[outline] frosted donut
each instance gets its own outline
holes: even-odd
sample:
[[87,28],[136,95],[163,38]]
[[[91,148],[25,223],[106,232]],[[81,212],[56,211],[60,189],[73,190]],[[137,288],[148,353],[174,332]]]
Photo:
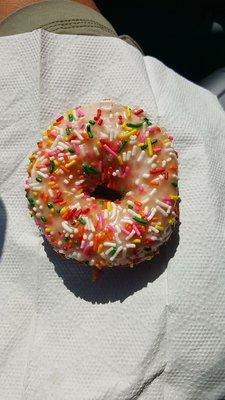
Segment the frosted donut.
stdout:
[[132,266],[142,261],[151,259],[158,251],[159,247],[169,239],[178,217],[178,170],[177,154],[172,147],[171,142],[173,138],[165,133],[164,129],[152,124],[149,118],[141,108],[132,109],[108,100],[94,104],[82,106],[68,110],[58,118],[44,131],[35,151],[29,157],[28,176],[25,187],[30,213],[37,225],[56,251],[64,256],[101,269],[106,267],[121,266]]

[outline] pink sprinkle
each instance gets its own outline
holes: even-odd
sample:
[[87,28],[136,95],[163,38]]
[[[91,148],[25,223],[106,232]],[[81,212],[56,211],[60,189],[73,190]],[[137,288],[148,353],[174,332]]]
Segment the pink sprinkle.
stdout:
[[138,229],[136,224],[134,224],[136,223],[132,224],[132,227],[137,235],[140,236],[141,234],[141,233]]
[[168,196],[163,196],[162,199],[162,201],[170,205],[172,205],[171,200]]
[[83,128],[84,130],[85,124],[83,122],[78,124],[78,129],[82,130]]
[[126,166],[124,170],[122,176],[121,174],[121,178],[125,178],[128,174],[130,170],[130,167],[128,166]]
[[126,229],[123,227],[121,227],[122,232],[126,234],[127,235],[131,233]]
[[80,107],[75,110],[77,118],[78,117],[79,118],[84,116],[84,112],[82,111]]
[[100,160],[98,164],[98,168],[101,173],[102,170],[102,163],[103,165],[102,160]]
[[153,152],[159,154],[161,152],[161,148],[159,147],[155,147],[154,149],[153,147]]
[[51,174],[48,178],[52,180],[53,181],[57,180],[56,179],[56,177],[52,175]]
[[85,245],[85,246],[82,251],[83,255],[86,255],[88,252],[90,248],[90,245],[89,244]]
[[170,135],[167,137],[171,140],[169,141],[173,141],[174,137],[171,135]]
[[50,132],[49,135],[50,136],[56,138],[58,135],[56,131],[54,130]]
[[101,230],[103,227],[103,219],[102,212],[99,212],[98,215],[98,221],[99,229]]
[[78,154],[79,152],[79,146],[77,144],[73,143],[73,149],[75,154]]
[[142,134],[138,136],[140,144],[141,142],[142,144],[145,140],[144,136]]
[[150,135],[156,133],[160,133],[161,131],[162,130],[158,127],[153,127],[155,126],[147,128],[146,132]]
[[144,187],[141,183],[139,186],[138,184],[138,188],[140,192],[144,192]]
[[110,153],[113,157],[117,157],[117,155],[106,143],[105,145],[104,143],[103,148]]
[[67,127],[71,129],[72,127],[73,129],[73,124],[70,122],[69,121],[66,125]]
[[108,226],[108,229],[112,232],[114,232],[114,228],[110,223]]

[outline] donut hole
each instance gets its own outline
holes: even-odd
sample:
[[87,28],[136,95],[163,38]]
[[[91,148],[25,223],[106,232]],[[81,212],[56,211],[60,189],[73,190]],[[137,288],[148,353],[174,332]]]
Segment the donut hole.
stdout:
[[124,196],[125,195],[121,192],[111,189],[104,185],[97,185],[95,189],[90,195],[98,199],[103,199],[112,201],[121,200]]

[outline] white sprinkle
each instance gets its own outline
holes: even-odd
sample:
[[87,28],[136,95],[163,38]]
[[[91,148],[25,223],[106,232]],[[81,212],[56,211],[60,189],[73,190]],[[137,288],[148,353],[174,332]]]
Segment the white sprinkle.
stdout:
[[137,157],[137,162],[140,162],[143,158],[145,154],[145,150],[142,150],[138,158]]
[[92,247],[93,245],[93,241],[90,241],[89,246]]
[[127,160],[128,162],[131,156],[131,151],[130,149],[127,153]]
[[152,226],[150,226],[148,230],[149,232],[152,231],[153,231],[153,232],[158,234],[159,232],[159,230]]
[[145,206],[144,211],[145,215],[147,215],[149,211],[149,207],[147,206]]
[[126,218],[122,219],[121,220],[122,223],[133,224],[133,220],[132,222],[131,220],[127,218],[125,219]]
[[80,181],[76,181],[75,184],[76,185],[78,186],[84,182],[84,180],[78,180]]
[[170,157],[165,160],[168,162],[169,162],[173,159]]
[[51,150],[52,149],[56,147],[58,143],[61,138],[60,135],[58,135],[53,142],[51,146]]
[[161,201],[157,199],[156,202],[158,205],[164,208],[169,209],[170,207],[168,204]]
[[37,206],[38,205],[41,203],[39,199],[37,199],[36,202]]
[[135,244],[129,243],[127,245],[126,243],[126,248],[134,248],[137,246]]
[[150,174],[146,173],[144,173],[143,172],[142,177],[146,179],[150,177]]
[[70,181],[72,178],[73,180],[73,175],[72,174],[70,175],[69,176]]
[[104,218],[107,219],[108,217],[108,210],[105,209],[103,212]]
[[164,168],[166,166],[167,162],[168,161],[164,160],[162,162],[162,167]]
[[136,218],[141,218],[141,215],[136,213],[134,210],[130,209],[126,210],[129,211],[127,212],[133,216],[138,217]]
[[85,156],[85,147],[84,149],[85,146],[84,145],[80,145],[79,148],[82,156]]
[[156,163],[152,163],[151,168],[153,169],[157,167],[157,164]]
[[42,204],[41,206],[40,204],[39,209],[42,210],[43,208]]
[[157,205],[156,207],[157,211],[159,211],[162,215],[167,217],[168,215],[166,211],[164,209]]
[[122,156],[123,161],[126,161],[126,152],[124,152],[123,151]]
[[54,197],[54,193],[52,189],[48,189],[48,194],[49,192],[50,197]]
[[126,197],[132,196],[134,194],[132,193],[134,192],[130,191],[126,193]]
[[135,230],[133,230],[128,234],[130,235],[127,235],[125,239],[128,240],[130,240],[135,234]]
[[66,184],[69,184],[69,180],[65,179],[62,181]]
[[92,266],[95,264],[95,260],[93,259],[92,258],[89,262],[89,265]]
[[127,204],[131,206],[134,206],[134,204],[131,200],[127,200]]
[[142,204],[146,204],[150,199],[150,196],[145,197],[142,201],[141,200]]
[[82,142],[84,139],[80,133],[76,130],[74,128],[74,132],[78,138],[79,138]]
[[135,145],[134,145],[132,149],[132,156],[135,156],[137,152],[138,147]]
[[69,160],[73,160],[77,158],[77,155],[71,155],[70,157],[69,155]]
[[44,172],[43,173],[48,171],[49,170],[45,167],[46,168],[42,168],[38,171]]
[[42,173],[39,169],[38,174],[39,175],[44,178],[47,178],[48,176],[49,175]]
[[99,154],[98,148],[95,146],[93,148],[93,152],[96,153],[94,154],[98,156]]
[[147,160],[147,164],[151,164],[157,159],[157,155],[156,154],[154,155],[150,158]]
[[84,193],[82,193],[80,194],[75,196],[76,199],[82,199],[80,198],[84,197]]
[[121,246],[119,246],[115,253],[110,259],[110,261],[113,261],[117,256],[120,252],[121,250],[122,252],[123,247]]
[[118,232],[115,233],[115,238],[117,243],[120,244],[122,243],[118,235]]
[[[69,148],[69,144],[68,146],[67,144],[63,142],[59,142],[59,144],[62,148],[63,146],[63,149],[68,149]],[[58,147],[58,146],[57,145],[57,147]]]
[[72,238],[74,237],[74,234],[71,234],[69,235],[71,239]]
[[57,244],[59,245],[57,246],[61,246],[62,245],[62,241],[60,239]]
[[74,144],[80,144],[82,142],[79,140],[71,140],[71,143]]
[[137,187],[140,183],[140,178],[137,178],[135,181],[135,185],[137,185]]
[[42,190],[42,187],[40,186],[35,186],[31,189],[34,191],[38,191]]
[[60,145],[58,144],[56,148],[62,151],[65,149]]
[[87,239],[90,241],[90,239],[91,241],[93,237],[93,233],[91,232],[88,237]]
[[155,209],[157,208],[153,208],[151,211],[151,214],[150,214],[148,218],[147,216],[147,220],[150,221],[154,216],[157,210]]
[[153,241],[155,241],[159,239],[155,236],[150,236],[150,239]]
[[116,244],[115,242],[109,242],[107,241],[102,244],[106,247],[110,247],[114,246],[115,248]]
[[165,152],[169,152],[169,155],[171,151],[172,153],[173,149],[174,148],[169,147],[171,148],[165,148],[164,150]]
[[81,207],[79,202],[75,204],[74,207],[74,209],[75,207],[78,211]]
[[178,176],[176,174],[172,174],[172,177],[178,180],[179,180]]
[[[118,224],[117,225],[116,223],[115,228],[117,232],[117,233],[121,233],[121,230]],[[115,233],[115,235],[116,235],[116,234]]]
[[84,248],[85,244],[85,240],[82,240],[80,247],[81,249]]
[[64,220],[62,223],[63,230],[64,228],[66,232],[67,231],[69,233],[73,233],[74,232],[73,228],[71,228]]
[[36,209],[38,208],[34,207],[31,209],[35,212],[38,210]]

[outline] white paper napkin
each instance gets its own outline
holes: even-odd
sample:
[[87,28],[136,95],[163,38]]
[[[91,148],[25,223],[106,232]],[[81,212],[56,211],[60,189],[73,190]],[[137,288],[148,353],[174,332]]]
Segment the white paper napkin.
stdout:
[[[212,94],[187,81],[151,57],[143,57],[137,50],[118,39],[80,36],[55,35],[40,31],[0,39],[0,129],[1,133],[0,216],[1,231],[0,238],[1,261],[0,278],[0,398],[4,400],[150,400],[218,400],[225,398],[225,246],[225,177],[225,114]],[[94,101],[109,97],[121,103],[142,106],[175,137],[175,144],[180,156],[180,193],[182,200],[180,207],[181,226],[170,242],[153,262],[129,271],[109,271],[97,284],[92,284],[90,269],[76,267],[73,262],[61,260],[43,241],[28,214],[23,187],[27,157],[40,136],[40,131],[64,110],[71,106]]]

